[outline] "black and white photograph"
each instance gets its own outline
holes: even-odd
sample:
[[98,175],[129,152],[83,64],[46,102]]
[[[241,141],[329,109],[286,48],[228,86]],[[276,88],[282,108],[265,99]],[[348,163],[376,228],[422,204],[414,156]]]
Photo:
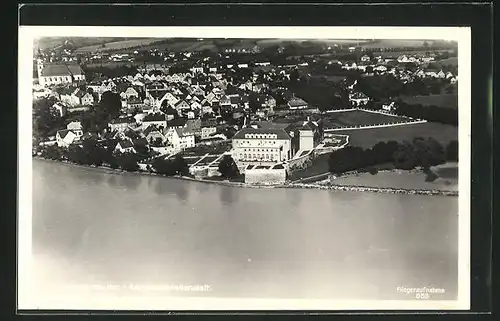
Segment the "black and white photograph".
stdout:
[[457,310],[469,308],[470,294],[470,28],[459,27],[73,27],[20,26],[19,35],[19,171],[19,309],[144,310]]

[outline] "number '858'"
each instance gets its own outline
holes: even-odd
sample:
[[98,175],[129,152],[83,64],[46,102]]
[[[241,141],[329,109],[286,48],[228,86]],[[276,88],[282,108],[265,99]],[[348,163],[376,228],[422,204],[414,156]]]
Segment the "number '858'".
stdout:
[[428,299],[430,298],[429,293],[416,293],[416,299]]

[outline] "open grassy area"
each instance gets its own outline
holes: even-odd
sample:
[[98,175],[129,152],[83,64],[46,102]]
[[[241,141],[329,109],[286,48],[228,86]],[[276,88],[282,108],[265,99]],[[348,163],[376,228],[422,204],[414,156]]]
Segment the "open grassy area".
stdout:
[[384,114],[367,112],[359,110],[354,110],[356,111],[351,111],[328,113],[325,119],[326,128],[335,128],[347,126],[364,125],[372,125],[390,123],[396,123],[407,120],[407,118],[403,117],[387,115]]
[[425,49],[425,43],[427,43],[430,47],[434,46],[438,47],[449,48],[455,47],[458,45],[455,43],[447,42],[443,41],[429,40],[400,39],[380,39],[382,40],[377,40],[373,42],[361,43],[359,47],[366,48],[392,48],[413,47],[418,48],[423,47],[421,48]]
[[140,39],[133,39],[125,40],[110,42],[104,42],[104,47],[100,44],[93,45],[81,47],[76,50],[76,52],[82,52],[80,53],[88,52],[103,51],[114,50],[125,49],[140,46],[146,46],[159,41],[162,39],[156,38],[142,38]]
[[313,160],[311,165],[304,169],[295,172],[288,178],[291,180],[295,180],[309,177],[326,173],[329,171],[328,162],[329,156],[330,158],[331,153],[327,153],[318,156]]
[[187,164],[190,166],[192,165],[201,159],[201,157],[184,156],[183,156]]
[[211,155],[202,159],[197,165],[204,166],[202,165],[207,165],[209,164],[218,158],[221,155]]
[[458,190],[458,179],[453,177],[440,177],[432,182],[425,182],[426,175],[420,170],[405,171],[400,170],[380,172],[378,174],[372,175],[368,173],[356,174],[338,178],[332,181],[333,184],[341,185],[360,186],[374,187],[391,188],[422,189],[451,190]]
[[34,49],[43,49],[41,50],[51,49],[62,45],[66,42],[70,43],[77,48],[96,44],[100,44],[108,42],[118,41],[122,41],[130,38],[105,37],[41,37],[34,40]]
[[402,101],[408,104],[420,104],[426,106],[431,106],[431,105],[440,107],[453,108],[455,109],[458,108],[458,94],[441,94],[439,95],[417,96],[404,96],[400,97]]
[[458,58],[456,57],[451,57],[449,58],[437,61],[435,62],[438,64],[442,66],[448,65],[453,66],[457,66],[458,64]]
[[342,134],[349,135],[349,145],[353,146],[357,146],[365,148],[370,148],[380,141],[396,140],[401,142],[405,140],[412,140],[417,137],[433,137],[442,144],[447,144],[452,140],[458,140],[458,127],[436,123],[428,123],[411,124],[399,126],[380,128],[376,128],[357,130],[349,130],[334,132],[337,134]]
[[385,51],[377,52],[373,55],[377,56],[381,56],[383,58],[394,58],[394,59],[402,55],[419,56],[423,56],[428,55],[426,54],[430,52],[441,53],[446,52],[450,52],[450,49],[429,50],[427,50],[423,49],[423,50],[399,51]]

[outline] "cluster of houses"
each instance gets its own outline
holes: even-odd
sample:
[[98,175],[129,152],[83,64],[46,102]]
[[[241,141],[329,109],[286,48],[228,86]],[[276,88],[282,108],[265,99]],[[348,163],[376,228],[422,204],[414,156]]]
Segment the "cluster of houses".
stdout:
[[[368,76],[375,74],[392,74],[404,83],[412,82],[416,77],[421,78],[435,78],[448,79],[452,84],[457,83],[459,77],[451,72],[444,72],[443,70],[434,68],[429,64],[434,61],[434,56],[414,56],[404,55],[400,56],[395,59],[391,58],[383,58],[379,56],[373,58],[367,55],[360,57],[360,61],[338,62],[344,70],[358,70],[364,73]],[[403,67],[407,63],[414,63],[419,67],[413,71]]]

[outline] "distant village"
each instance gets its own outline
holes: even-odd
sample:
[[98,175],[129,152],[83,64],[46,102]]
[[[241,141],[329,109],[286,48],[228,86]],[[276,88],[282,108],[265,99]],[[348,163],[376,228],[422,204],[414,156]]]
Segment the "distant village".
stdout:
[[[59,126],[36,138],[34,154],[41,154],[44,147],[55,146],[65,149],[82,145],[87,138],[101,142],[113,141],[113,145],[105,144],[107,148],[118,154],[135,154],[139,168],[150,171],[156,159],[168,160],[181,155],[189,168],[189,173],[196,177],[220,176],[220,163],[230,156],[247,183],[284,182],[294,169],[303,169],[315,155],[334,151],[347,146],[348,135],[335,135],[336,124],[329,122],[325,115],[340,110],[365,110],[382,114],[392,115],[396,113],[397,101],[392,98],[376,101],[357,86],[358,80],[345,76],[338,82],[339,94],[329,107],[319,106],[293,91],[299,82],[310,82],[315,76],[305,70],[322,57],[315,56],[302,57],[300,62],[276,65],[269,61],[258,61],[224,64],[209,57],[198,56],[195,60],[189,59],[193,53],[160,53],[164,62],[188,60],[192,62],[186,70],[180,71],[159,62],[135,66],[136,72],[114,77],[94,73],[90,78],[71,50],[58,52],[57,60],[53,54],[37,54],[34,62],[36,69],[33,87],[34,104],[42,100],[48,102],[52,117],[61,118],[64,122],[52,121]],[[406,54],[393,58],[385,58],[375,53],[359,54],[357,60],[332,59],[322,63],[348,73],[353,72],[363,78],[378,75],[390,75],[404,84],[427,79],[441,79],[454,86],[459,78],[456,72],[426,66],[434,61],[436,55]],[[129,64],[140,51],[135,50],[127,53],[102,54],[96,52],[86,56],[85,61],[106,60],[115,63]],[[99,108],[116,108],[119,110],[102,125],[93,125],[92,117],[99,113]],[[253,48],[226,49],[224,55],[235,51],[251,55],[260,50]],[[423,121],[418,117],[408,117],[406,121]],[[149,54],[156,55],[158,51],[152,50]]]

